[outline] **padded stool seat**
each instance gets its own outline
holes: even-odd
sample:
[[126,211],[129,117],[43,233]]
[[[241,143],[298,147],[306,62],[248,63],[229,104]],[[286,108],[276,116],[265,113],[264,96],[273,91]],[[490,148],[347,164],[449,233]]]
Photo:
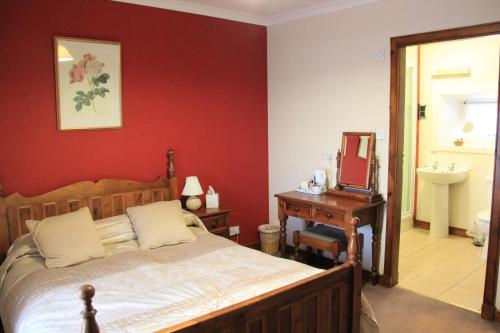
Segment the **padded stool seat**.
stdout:
[[[315,248],[319,251],[330,251],[332,254],[334,266],[338,264],[338,259],[341,252],[345,251],[347,247],[347,239],[344,230],[320,224],[316,225],[303,231],[295,231],[293,234],[293,239],[295,247],[295,260],[298,260],[299,250],[300,244],[304,244],[311,248]],[[360,247],[362,250],[363,240],[363,235],[359,233],[360,239]]]
[[327,226],[322,224],[318,224],[311,228],[301,231],[300,230],[300,234],[304,236],[311,237],[329,242],[341,242],[345,245],[347,245],[347,239],[345,236],[344,230]]

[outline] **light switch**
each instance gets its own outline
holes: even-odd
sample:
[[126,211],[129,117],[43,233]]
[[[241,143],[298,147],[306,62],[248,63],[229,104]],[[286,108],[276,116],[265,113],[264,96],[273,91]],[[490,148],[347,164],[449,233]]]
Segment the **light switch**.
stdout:
[[385,140],[386,138],[386,130],[384,129],[382,129],[378,128],[380,129],[376,129],[376,140]]
[[375,59],[381,61],[385,60],[385,49],[379,49],[375,51]]
[[322,149],[322,150],[320,154],[320,158],[323,159],[327,160],[331,160],[333,156],[333,154],[332,150],[328,149]]

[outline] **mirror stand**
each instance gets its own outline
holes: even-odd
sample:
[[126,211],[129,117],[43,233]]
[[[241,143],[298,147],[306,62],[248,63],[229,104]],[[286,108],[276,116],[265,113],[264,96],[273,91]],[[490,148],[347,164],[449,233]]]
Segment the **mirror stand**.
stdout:
[[362,189],[341,185],[340,179],[341,157],[341,151],[339,148],[337,155],[336,161],[337,167],[336,180],[336,184],[335,188],[327,190],[329,191],[327,192],[333,195],[371,203],[372,202],[383,200],[382,195],[378,193],[378,172],[379,168],[378,159],[374,154],[371,155],[370,166],[370,174],[369,185],[367,189]]

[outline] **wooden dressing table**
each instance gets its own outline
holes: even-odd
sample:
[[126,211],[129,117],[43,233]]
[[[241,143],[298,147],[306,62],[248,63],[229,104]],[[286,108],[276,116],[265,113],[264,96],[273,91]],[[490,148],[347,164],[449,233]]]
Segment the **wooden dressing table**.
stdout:
[[[356,216],[360,221],[359,227],[371,224],[372,230],[372,265],[370,278],[373,285],[377,284],[379,275],[378,271],[380,256],[380,236],[383,220],[384,206],[385,202],[378,192],[378,162],[375,152],[375,133],[369,132],[343,132],[341,149],[339,149],[336,160],[337,162],[336,185],[334,189],[328,189],[327,193],[316,195],[293,191],[274,195],[278,198],[278,215],[280,222],[280,244],[281,256],[285,258],[286,242],[286,234],[287,218],[291,216],[304,219],[309,227],[316,222],[332,226],[344,230],[347,240],[351,232],[351,219]],[[319,184],[325,188],[326,184]],[[315,179],[313,184],[318,185]]]
[[348,238],[351,232],[351,221],[352,217],[358,217],[360,221],[359,227],[367,225],[371,225],[373,234],[372,241],[372,255],[371,280],[372,284],[377,284],[379,275],[378,271],[380,252],[380,235],[383,217],[383,212],[385,201],[381,200],[373,202],[366,202],[355,200],[326,193],[325,194],[315,195],[293,191],[275,194],[278,199],[278,215],[280,222],[280,246],[281,256],[285,258],[286,242],[286,234],[287,220],[290,216],[303,219],[308,222],[317,222],[343,229],[347,238]]

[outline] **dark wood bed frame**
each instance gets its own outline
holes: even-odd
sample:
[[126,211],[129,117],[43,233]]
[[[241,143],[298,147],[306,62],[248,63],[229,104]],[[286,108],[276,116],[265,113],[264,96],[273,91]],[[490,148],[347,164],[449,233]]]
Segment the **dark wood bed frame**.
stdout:
[[[349,237],[346,262],[329,270],[245,301],[159,331],[159,332],[206,333],[210,332],[227,333],[239,332],[254,333],[284,333],[315,332],[319,333],[334,332],[345,333],[349,332],[358,333],[360,326],[362,268],[359,259],[359,237],[357,232],[358,218],[353,218],[352,223],[352,231]],[[160,177],[156,182],[148,183],[120,180],[101,180],[97,182],[85,181],[66,186],[35,197],[28,198],[16,193],[4,198],[0,187],[0,253],[4,256],[14,240],[28,231],[25,226],[26,219],[41,219],[50,216],[63,214],[84,207],[90,207],[94,220],[126,213],[126,208],[163,200],[172,200],[178,198],[177,180],[175,175],[174,152],[170,149],[167,154],[167,177]],[[95,291],[91,285],[85,285],[80,288],[80,296],[84,302],[82,333],[99,333],[96,317],[96,311],[92,306],[92,301]]]

